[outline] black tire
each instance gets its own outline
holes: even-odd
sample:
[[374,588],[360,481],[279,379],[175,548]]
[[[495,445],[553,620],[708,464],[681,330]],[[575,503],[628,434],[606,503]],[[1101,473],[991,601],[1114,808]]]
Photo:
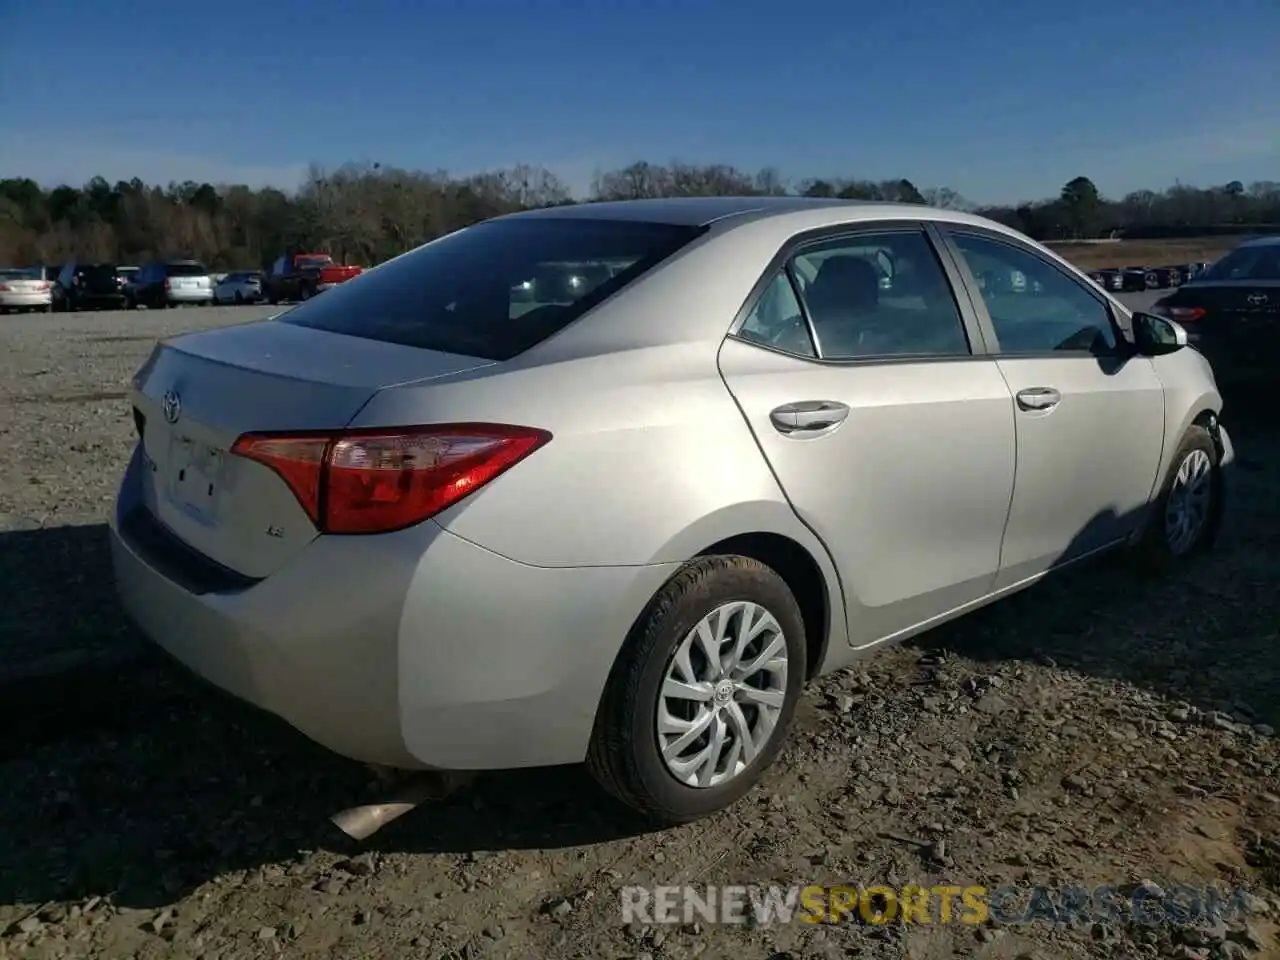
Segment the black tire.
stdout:
[[[752,789],[784,745],[806,677],[806,644],[803,619],[793,594],[778,574],[757,560],[738,556],[715,556],[696,559],[681,569],[657,594],[636,623],[612,671],[597,714],[587,759],[588,770],[607,792],[654,823],[672,825],[691,821],[729,807]],[[679,782],[667,769],[659,753],[656,731],[657,702],[669,663],[677,647],[701,619],[721,605],[737,600],[751,601],[768,609],[781,627],[788,654],[786,692],[779,719],[769,740],[755,760],[734,778],[713,787],[692,787]]]
[[299,301],[304,302],[310,299],[315,295],[315,291],[310,284],[304,284],[300,287],[299,294]]
[[234,304],[238,306],[244,305],[245,301],[240,291],[236,291],[234,298]]
[[[1219,535],[1224,511],[1224,488],[1217,446],[1207,428],[1195,423],[1189,428],[1176,450],[1153,507],[1137,551],[1137,557],[1145,570],[1155,573],[1171,573],[1212,549]],[[1209,476],[1210,490],[1205,520],[1187,546],[1176,550],[1171,543],[1166,521],[1166,515],[1171,493],[1181,466],[1197,450],[1207,455],[1211,467]]]

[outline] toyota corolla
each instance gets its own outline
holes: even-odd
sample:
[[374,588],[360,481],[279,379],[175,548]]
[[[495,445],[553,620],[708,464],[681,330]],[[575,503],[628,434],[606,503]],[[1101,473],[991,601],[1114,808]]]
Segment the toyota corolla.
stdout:
[[[151,638],[208,681],[281,717],[327,748],[359,761],[401,769],[467,771],[585,762],[607,790],[660,822],[684,822],[728,805],[749,790],[782,748],[802,686],[813,677],[1034,583],[1048,573],[1113,547],[1127,546],[1157,570],[1184,563],[1214,543],[1231,449],[1211,368],[1173,319],[1131,313],[1060,257],[1003,226],[962,213],[918,206],[783,198],[702,198],[567,206],[493,219],[434,240],[276,318],[162,341],[132,383],[137,442],[111,523],[114,567],[124,605]],[[977,277],[1017,275],[1025,284],[979,284]]]

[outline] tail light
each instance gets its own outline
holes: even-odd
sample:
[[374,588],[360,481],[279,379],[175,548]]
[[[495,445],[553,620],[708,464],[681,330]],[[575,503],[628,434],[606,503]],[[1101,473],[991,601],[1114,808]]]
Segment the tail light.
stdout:
[[51,289],[53,285],[50,281],[42,281],[37,285],[37,289],[41,291],[47,291]]
[[1169,306],[1162,308],[1169,318],[1180,323],[1193,322],[1202,318],[1207,312],[1205,309],[1197,307],[1190,307]]
[[170,290],[172,287],[172,280],[166,277],[164,280],[163,285],[166,290]]
[[495,424],[450,424],[398,429],[343,431],[331,434],[245,434],[234,443],[232,453],[263,464],[279,474],[321,532],[333,534],[365,534],[389,532],[410,527],[433,516],[477,490],[548,442],[552,434],[535,428]]
[[7,284],[0,283],[0,292],[8,292],[9,288]]

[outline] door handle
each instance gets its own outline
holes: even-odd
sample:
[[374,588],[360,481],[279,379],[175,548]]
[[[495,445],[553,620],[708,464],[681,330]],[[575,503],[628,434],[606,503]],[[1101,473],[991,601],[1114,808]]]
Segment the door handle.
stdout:
[[1022,390],[1016,394],[1017,403],[1021,409],[1029,411],[1038,411],[1051,409],[1061,401],[1061,393],[1052,387],[1036,387]]
[[815,433],[833,428],[845,420],[851,411],[847,405],[834,401],[802,401],[782,405],[770,412],[770,419],[775,429],[784,434]]

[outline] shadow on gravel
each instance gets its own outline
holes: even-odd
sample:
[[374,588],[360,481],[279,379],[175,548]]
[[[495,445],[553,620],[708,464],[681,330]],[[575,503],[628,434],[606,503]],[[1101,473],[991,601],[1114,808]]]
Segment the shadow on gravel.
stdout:
[[[209,692],[167,662],[151,656],[113,667],[98,667],[0,686],[0,783],[0,844],[6,868],[0,872],[0,904],[32,903],[111,894],[118,906],[152,907],[173,903],[201,883],[231,872],[300,861],[319,848],[348,854],[354,848],[326,820],[339,809],[370,795],[365,770],[312,745],[280,722]],[[1258,435],[1258,461],[1243,433],[1237,446],[1255,472],[1241,471],[1242,507],[1252,511],[1224,540],[1221,551],[1178,579],[1155,581],[1130,573],[1121,561],[1101,561],[931,633],[917,642],[984,660],[1047,658],[1063,668],[1134,683],[1205,709],[1227,708],[1280,727],[1280,654],[1275,613],[1280,607],[1280,522],[1268,488],[1280,474],[1280,448],[1274,431]],[[492,775],[447,801],[430,804],[377,834],[363,849],[446,853],[582,845],[639,835],[645,828],[602,797],[579,768]],[[12,598],[2,607],[7,638],[74,638],[93,646],[132,636],[112,598],[103,527],[0,535],[0,580]]]
[[[106,524],[86,526],[65,526],[0,533],[0,683],[35,673],[47,673],[90,661],[136,655],[145,648],[134,630],[125,621],[112,585]],[[0,756],[7,752],[6,741],[15,731],[0,729]]]
[[1227,479],[1232,492],[1228,516],[1216,551],[1175,576],[1160,577],[1141,572],[1123,555],[1108,555],[1052,577],[1030,589],[920,636],[913,644],[927,651],[945,650],[980,661],[1032,660],[1083,674],[1132,684],[1200,709],[1231,714],[1236,721],[1263,724],[1280,729],[1280,525],[1280,503],[1273,492],[1280,483],[1280,430],[1273,424],[1245,423],[1233,432],[1238,462]]

